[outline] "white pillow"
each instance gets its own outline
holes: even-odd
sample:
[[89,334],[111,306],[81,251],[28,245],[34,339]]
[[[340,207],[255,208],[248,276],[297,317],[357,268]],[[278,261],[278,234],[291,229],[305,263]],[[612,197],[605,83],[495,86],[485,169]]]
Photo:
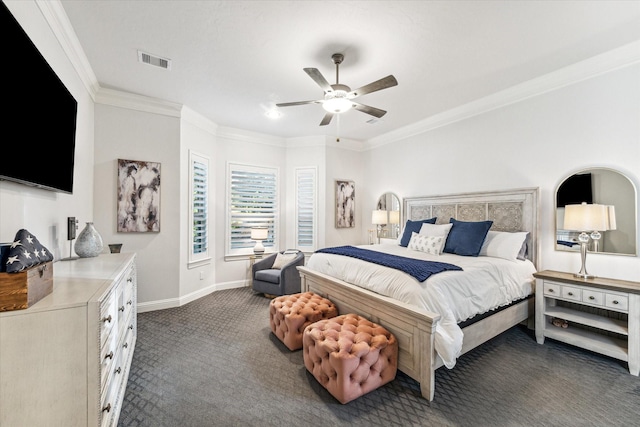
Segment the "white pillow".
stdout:
[[271,268],[274,269],[281,269],[294,259],[296,257],[296,253],[277,253],[276,258]]
[[479,256],[485,256],[496,257],[511,260],[516,260],[522,248],[528,233],[526,232],[505,232],[493,231],[489,230],[480,251]]
[[408,249],[425,252],[425,253],[435,255],[441,255],[446,239],[446,237],[442,236],[429,236],[413,232],[409,243],[407,247]]
[[452,223],[442,224],[438,225],[434,224],[425,223],[421,227],[419,234],[422,235],[439,237],[440,236],[444,237],[445,241],[453,225]]

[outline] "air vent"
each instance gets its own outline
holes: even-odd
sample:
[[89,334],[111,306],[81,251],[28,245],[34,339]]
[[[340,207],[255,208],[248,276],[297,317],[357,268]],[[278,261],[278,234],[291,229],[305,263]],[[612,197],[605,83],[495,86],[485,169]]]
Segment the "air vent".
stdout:
[[171,60],[147,53],[146,52],[138,51],[138,60],[139,62],[158,67],[169,70],[171,69]]

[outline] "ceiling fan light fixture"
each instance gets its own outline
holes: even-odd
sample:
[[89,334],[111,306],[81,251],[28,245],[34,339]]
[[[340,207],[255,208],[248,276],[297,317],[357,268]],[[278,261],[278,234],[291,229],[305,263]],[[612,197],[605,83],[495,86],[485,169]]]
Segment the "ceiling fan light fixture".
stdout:
[[347,111],[351,109],[352,105],[351,101],[347,99],[343,98],[334,98],[327,100],[325,100],[322,106],[327,112],[336,113],[342,113]]

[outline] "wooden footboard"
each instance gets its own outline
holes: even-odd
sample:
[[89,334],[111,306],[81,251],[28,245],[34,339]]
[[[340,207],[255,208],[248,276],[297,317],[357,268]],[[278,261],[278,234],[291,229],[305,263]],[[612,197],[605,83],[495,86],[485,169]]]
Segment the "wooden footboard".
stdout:
[[[396,336],[399,346],[398,369],[420,383],[421,395],[430,401],[434,399],[435,383],[435,370],[443,364],[441,358],[435,353],[434,338],[435,327],[440,318],[440,314],[432,313],[367,290],[327,275],[311,270],[306,267],[298,267],[301,277],[301,292],[311,291],[328,298],[337,305],[340,314],[355,313],[383,326]],[[462,353],[465,353],[510,328],[528,319],[533,313],[533,299],[523,301],[471,325],[463,329],[464,335]]]

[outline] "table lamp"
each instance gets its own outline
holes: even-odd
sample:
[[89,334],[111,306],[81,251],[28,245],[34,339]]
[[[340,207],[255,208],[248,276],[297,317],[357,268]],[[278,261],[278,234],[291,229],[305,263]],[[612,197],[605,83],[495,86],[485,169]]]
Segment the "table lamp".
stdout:
[[380,238],[382,229],[388,222],[388,214],[386,210],[373,210],[372,213],[372,223],[377,226],[377,231],[378,245],[380,242]]
[[[590,239],[597,243],[601,237],[600,231],[604,231],[608,230],[611,224],[609,217],[609,208],[605,205],[581,203],[583,204],[565,205],[564,228],[566,230],[580,231],[578,238],[580,244],[581,258],[582,265],[580,271],[573,276],[584,279],[593,278],[596,276],[588,274],[586,267],[586,257],[589,240]],[[615,218],[613,218],[613,224],[615,227]]]
[[255,255],[262,255],[266,249],[263,245],[262,241],[268,238],[268,227],[251,227],[251,239],[256,241],[256,245],[255,245],[253,250]]

